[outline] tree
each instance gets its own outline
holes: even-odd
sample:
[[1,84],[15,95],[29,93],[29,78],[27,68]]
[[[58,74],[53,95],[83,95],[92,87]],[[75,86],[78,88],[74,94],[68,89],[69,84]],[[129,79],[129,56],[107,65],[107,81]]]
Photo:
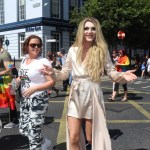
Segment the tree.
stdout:
[[104,35],[109,45],[115,45],[120,41],[117,37],[117,33],[119,30],[123,30],[126,34],[125,42],[127,47],[134,48],[150,48],[149,44],[150,34],[150,1],[148,0],[86,0],[83,6],[83,7],[78,10],[77,9],[72,12],[71,23],[78,25],[78,24],[84,17],[88,16],[92,16],[96,18],[100,21]]

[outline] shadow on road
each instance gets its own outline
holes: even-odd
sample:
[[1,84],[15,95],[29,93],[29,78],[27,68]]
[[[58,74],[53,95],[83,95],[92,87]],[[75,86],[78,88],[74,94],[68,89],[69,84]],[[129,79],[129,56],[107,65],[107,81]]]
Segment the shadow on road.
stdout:
[[49,117],[47,116],[45,117],[45,121],[44,125],[46,125],[50,124],[54,122],[54,117]]
[[28,140],[24,137],[20,135],[7,135],[9,136],[4,136],[0,138],[0,147],[5,149],[6,150],[16,150],[19,149],[17,150],[24,149],[28,149],[29,145],[28,144]]
[[53,149],[56,150],[66,150],[66,142],[62,143],[59,144],[54,146]]
[[112,129],[114,130],[109,129],[109,132],[111,139],[115,140],[122,135],[123,135],[123,132],[121,130],[117,129]]

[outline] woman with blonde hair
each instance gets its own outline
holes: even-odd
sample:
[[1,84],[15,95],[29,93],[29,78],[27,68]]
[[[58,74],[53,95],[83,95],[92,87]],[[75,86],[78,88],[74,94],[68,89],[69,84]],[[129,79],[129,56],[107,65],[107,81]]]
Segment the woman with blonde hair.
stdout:
[[67,57],[66,62],[61,71],[51,68],[47,66],[42,70],[43,73],[48,74],[53,77],[57,81],[64,80],[69,77],[69,72],[71,72],[72,78],[72,82],[69,97],[68,103],[67,122],[67,150],[84,150],[86,149],[84,136],[82,130],[82,122],[84,119],[85,123],[86,140],[92,144],[92,150],[111,150],[111,143],[110,138],[106,124],[106,117],[105,113],[104,100],[101,88],[100,82],[102,73],[104,69],[106,70],[108,75],[113,81],[118,82],[122,82],[122,83],[136,79],[136,76],[132,72],[134,71],[129,71],[124,73],[120,73],[116,71],[111,61],[106,43],[103,36],[99,22],[96,18],[91,17],[87,17],[82,20],[79,25],[76,37],[76,40],[69,50]]

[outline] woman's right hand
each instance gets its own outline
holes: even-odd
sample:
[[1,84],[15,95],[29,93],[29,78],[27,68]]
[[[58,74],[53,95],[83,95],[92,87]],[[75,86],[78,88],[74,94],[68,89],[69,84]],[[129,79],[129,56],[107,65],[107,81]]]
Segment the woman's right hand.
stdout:
[[42,74],[46,75],[50,75],[54,74],[54,71],[52,67],[48,66],[43,64],[44,68],[41,69]]

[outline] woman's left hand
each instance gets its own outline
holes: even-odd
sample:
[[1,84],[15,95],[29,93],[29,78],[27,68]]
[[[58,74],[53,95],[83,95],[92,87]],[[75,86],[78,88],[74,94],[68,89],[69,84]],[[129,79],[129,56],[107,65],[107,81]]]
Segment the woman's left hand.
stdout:
[[133,73],[137,70],[129,70],[125,72],[123,76],[126,80],[127,81],[133,81],[138,78],[137,77],[137,76]]
[[31,87],[23,91],[22,96],[24,97],[28,97],[34,93],[36,92],[36,91],[35,87]]

